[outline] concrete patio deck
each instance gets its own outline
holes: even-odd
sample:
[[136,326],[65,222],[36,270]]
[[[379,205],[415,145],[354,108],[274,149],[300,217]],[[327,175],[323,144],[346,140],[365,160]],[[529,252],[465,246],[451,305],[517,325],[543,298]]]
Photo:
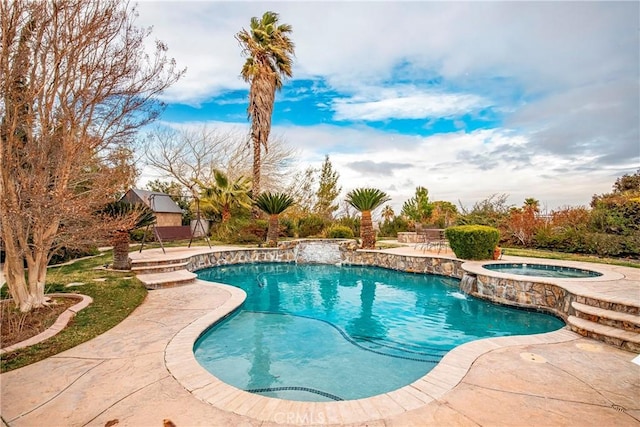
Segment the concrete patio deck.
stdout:
[[[210,384],[212,379],[190,378],[183,370],[174,376],[175,367],[188,365],[191,349],[189,345],[175,346],[183,334],[200,320],[215,313],[222,315],[237,297],[230,287],[198,281],[191,285],[151,291],[143,304],[129,317],[105,334],[58,355],[26,367],[0,375],[0,413],[5,426],[162,426],[165,419],[179,426],[256,426],[333,424],[337,425],[406,426],[414,425],[511,426],[537,425],[640,426],[640,367],[631,361],[636,355],[581,336],[565,329],[545,335],[480,340],[457,348],[450,352],[437,368],[405,392],[356,401],[338,402],[335,406],[274,400],[263,407],[259,400],[244,392],[233,394],[226,399],[229,410],[220,409],[224,404],[211,405],[202,393],[188,391],[184,384],[195,380]],[[616,273],[616,279],[594,288],[615,297],[617,287],[623,299],[640,300],[640,269],[598,265]],[[178,249],[165,255],[156,250],[142,253],[148,257],[170,257],[186,250]],[[408,246],[393,251],[412,251]],[[236,412],[256,414],[250,417]]]

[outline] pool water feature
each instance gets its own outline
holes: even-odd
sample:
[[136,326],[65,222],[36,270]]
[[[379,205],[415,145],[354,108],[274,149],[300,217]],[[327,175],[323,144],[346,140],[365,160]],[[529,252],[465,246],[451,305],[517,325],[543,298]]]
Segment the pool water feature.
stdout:
[[248,297],[240,309],[205,332],[194,345],[195,356],[199,363],[219,379],[238,388],[266,396],[303,401],[325,401],[358,399],[388,392],[409,384],[427,374],[450,349],[469,341],[490,337],[548,332],[564,327],[564,322],[552,316],[497,305],[462,294],[457,279],[440,276],[407,273],[374,267],[294,264],[247,264],[212,268],[198,272],[199,279],[230,284],[244,289]]
[[529,276],[556,278],[586,278],[603,276],[601,273],[595,271],[562,266],[543,264],[517,263],[498,263],[494,264],[484,264],[483,268],[493,271],[504,273]]

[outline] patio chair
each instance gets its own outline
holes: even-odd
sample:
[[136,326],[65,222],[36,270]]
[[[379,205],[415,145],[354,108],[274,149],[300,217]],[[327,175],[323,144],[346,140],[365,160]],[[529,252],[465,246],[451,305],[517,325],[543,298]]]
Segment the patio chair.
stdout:
[[434,249],[435,250],[436,248],[439,254],[442,249],[447,247],[447,242],[444,233],[444,229],[421,229],[418,233],[420,243],[416,245],[421,247],[423,251]]

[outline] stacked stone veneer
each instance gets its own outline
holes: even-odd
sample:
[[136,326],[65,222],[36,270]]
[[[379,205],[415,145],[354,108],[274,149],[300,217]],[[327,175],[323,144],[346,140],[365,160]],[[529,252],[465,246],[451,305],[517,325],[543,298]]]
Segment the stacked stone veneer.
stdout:
[[571,306],[574,301],[600,308],[626,313],[637,314],[637,308],[576,295],[556,284],[529,280],[504,278],[478,274],[474,274],[477,280],[468,293],[473,296],[506,305],[532,309],[549,312],[561,318],[566,322],[568,317],[575,314],[575,309]]
[[[465,273],[461,268],[463,261],[451,258],[418,257],[373,251],[357,250],[357,242],[350,240],[337,240],[311,241],[300,240],[282,242],[275,248],[261,248],[226,250],[194,255],[189,258],[186,268],[190,271],[194,271],[210,267],[235,264],[263,262],[305,262],[305,257],[311,249],[322,251],[322,244],[338,246],[340,257],[339,262],[345,265],[368,265],[415,273],[428,273],[459,278]],[[300,250],[299,245],[305,246],[305,250]],[[332,255],[331,262],[335,261]],[[311,262],[317,262],[316,258]],[[320,255],[320,259],[324,256]]]
[[416,273],[428,273],[458,278],[462,278],[464,272],[461,268],[463,261],[451,258],[427,257],[418,257],[372,251],[347,251],[343,252],[343,264],[377,266],[390,269]]
[[[187,270],[194,271],[210,267],[235,264],[269,262],[321,262],[328,259],[331,263],[344,262],[347,253],[354,252],[357,248],[357,243],[352,240],[327,240],[300,240],[280,242],[277,248],[260,248],[228,250],[194,255],[188,259]],[[339,253],[339,259],[334,259],[336,247]],[[315,257],[311,252],[316,252]]]
[[476,284],[469,294],[498,303],[550,312],[566,320],[572,309],[571,302],[577,298],[563,288],[551,283],[545,283],[519,279],[510,279],[481,275],[476,275]]
[[418,243],[417,234],[416,232],[398,232],[397,235],[397,239],[399,243]]

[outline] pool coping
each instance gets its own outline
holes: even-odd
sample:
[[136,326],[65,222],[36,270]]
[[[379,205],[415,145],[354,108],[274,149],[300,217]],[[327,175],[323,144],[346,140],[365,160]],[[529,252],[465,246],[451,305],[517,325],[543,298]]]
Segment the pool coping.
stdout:
[[507,347],[532,344],[553,344],[580,339],[581,336],[565,328],[544,334],[489,338],[466,343],[451,350],[427,375],[400,389],[367,398],[334,402],[303,402],[262,396],[244,391],[225,383],[210,373],[199,364],[194,355],[193,346],[198,338],[213,325],[232,313],[244,302],[246,295],[241,289],[225,284],[201,281],[207,285],[217,287],[227,292],[230,296],[223,304],[210,313],[197,319],[181,330],[171,339],[165,349],[165,365],[174,378],[195,397],[217,408],[262,421],[281,424],[285,421],[284,416],[293,417],[297,420],[306,420],[315,425],[361,423],[375,421],[399,415],[435,401],[458,385],[478,357],[491,351]]

